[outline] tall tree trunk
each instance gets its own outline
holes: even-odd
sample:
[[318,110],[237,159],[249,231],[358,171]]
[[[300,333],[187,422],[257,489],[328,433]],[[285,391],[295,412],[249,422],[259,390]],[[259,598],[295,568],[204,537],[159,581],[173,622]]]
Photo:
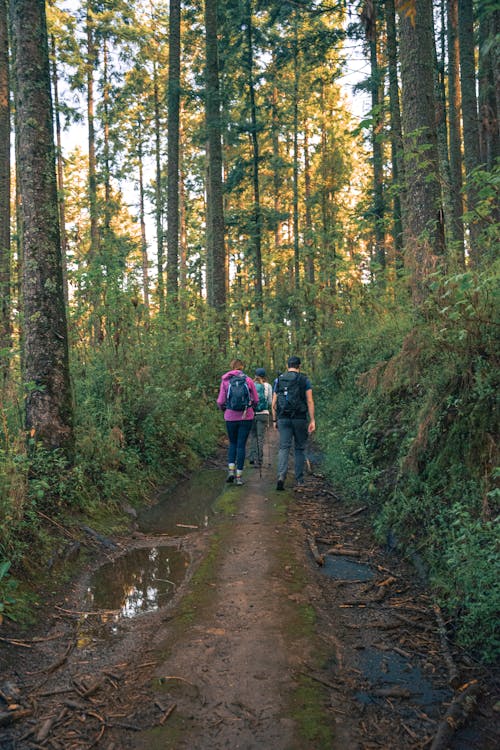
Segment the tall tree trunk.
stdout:
[[67,308],[69,295],[68,288],[67,259],[67,244],[65,212],[64,178],[62,148],[61,128],[59,106],[59,94],[57,64],[57,52],[55,38],[53,35],[51,41],[52,65],[52,84],[53,90],[56,136],[56,147],[58,196],[61,238],[61,245],[64,297]]
[[181,110],[179,137],[179,219],[180,223],[179,238],[180,259],[179,268],[179,283],[180,289],[185,291],[187,287],[187,237],[186,214],[186,195],[185,184],[184,161],[184,133],[182,125],[182,112]]
[[376,263],[375,278],[384,284],[386,259],[385,254],[385,241],[384,216],[385,212],[383,184],[383,117],[382,113],[383,95],[381,91],[381,75],[378,57],[378,30],[377,3],[371,0],[364,4],[361,15],[369,48],[370,58],[370,84],[372,119],[372,151],[374,235],[375,249],[374,256]]
[[145,221],[145,197],[144,184],[143,143],[142,126],[140,122],[137,127],[138,133],[138,160],[139,182],[139,214],[141,234],[141,254],[142,276],[143,298],[144,305],[148,313],[150,308],[149,297],[149,279],[148,275],[149,265],[147,251],[146,222]]
[[481,151],[481,160],[488,170],[492,169],[500,154],[499,112],[500,106],[500,52],[497,41],[500,34],[500,9],[484,7],[480,9],[479,26],[479,92]]
[[304,172],[305,194],[305,237],[306,253],[304,261],[304,265],[305,277],[310,285],[314,285],[315,281],[314,251],[313,248],[313,225],[311,209],[311,173],[309,147],[309,139],[308,124],[306,120],[304,127]]
[[401,192],[404,184],[404,168],[401,117],[398,75],[397,68],[398,64],[397,39],[395,16],[395,0],[385,0],[385,13],[387,37],[387,57],[389,81],[390,120],[391,138],[392,183],[394,188],[393,209],[393,237],[396,269],[400,269],[402,265],[403,237],[403,225]]
[[168,120],[167,124],[168,138],[168,185],[167,208],[167,293],[169,300],[176,302],[178,298],[179,264],[179,141],[180,119],[180,68],[181,46],[181,9],[180,0],[170,0],[169,25],[169,62],[168,85]]
[[445,238],[445,249],[448,253],[447,260],[451,254],[451,249],[454,245],[454,231],[453,198],[451,194],[451,180],[448,143],[448,133],[445,78],[446,44],[446,17],[445,6],[441,0],[441,31],[440,35],[441,47],[441,59],[438,59],[436,44],[433,44],[432,51],[434,58],[433,64],[436,108],[435,116],[436,124],[441,190],[441,202],[443,211]]
[[464,150],[465,182],[467,210],[472,217],[469,224],[470,254],[472,264],[477,264],[480,256],[478,244],[481,231],[481,221],[473,215],[478,201],[477,188],[471,174],[481,163],[479,139],[479,124],[476,89],[475,49],[474,34],[473,0],[460,0],[458,7],[458,13],[461,83],[462,111]]
[[23,378],[28,390],[26,400],[26,428],[29,436],[49,448],[61,448],[70,458],[73,448],[73,419],[68,357],[68,341],[63,286],[50,83],[48,45],[44,0],[10,0],[14,60],[17,157],[19,161],[20,194],[22,203],[23,284]]
[[294,283],[295,289],[300,289],[300,256],[299,233],[299,146],[298,141],[299,119],[298,113],[299,109],[299,55],[298,32],[298,12],[296,11],[294,15],[293,63],[293,225],[294,269]]
[[252,182],[253,196],[252,219],[252,233],[251,240],[254,258],[254,277],[256,306],[258,315],[262,317],[262,266],[261,243],[261,215],[259,173],[260,160],[259,153],[259,144],[257,128],[257,113],[253,75],[254,64],[253,57],[253,29],[252,6],[251,0],[246,0],[245,7],[245,24],[247,47],[247,76],[249,97],[251,125],[250,134],[252,154]]
[[155,215],[157,250],[157,285],[158,301],[160,313],[164,313],[165,305],[164,270],[163,266],[164,262],[164,255],[163,246],[164,242],[163,227],[163,196],[161,166],[161,135],[160,102],[157,60],[153,60],[153,87],[154,109],[154,130],[155,136],[154,140],[155,154]]
[[213,270],[206,282],[212,286],[212,294],[208,296],[214,308],[220,312],[224,310],[226,302],[226,264],[225,259],[223,197],[222,168],[222,151],[218,54],[217,43],[217,0],[205,0],[206,55],[205,92],[206,122],[208,151],[207,168],[208,172],[207,187],[207,251],[209,258],[208,266]]
[[90,240],[89,261],[91,266],[96,263],[99,251],[99,237],[97,195],[97,171],[95,131],[94,72],[97,62],[97,52],[94,37],[94,33],[90,2],[87,2],[87,17],[86,21],[87,49],[86,71],[87,79],[87,115],[88,137],[88,182],[90,229]]
[[444,252],[444,238],[440,192],[440,181],[435,116],[434,75],[433,66],[435,58],[432,11],[432,0],[415,0],[416,14],[414,21],[403,11],[401,15],[400,47],[402,90],[402,116],[407,180],[406,187],[405,262],[409,269],[414,303],[419,306],[427,296],[429,276],[435,269]]
[[246,0],[245,13],[245,19],[247,43],[247,69],[251,123],[252,165],[252,179],[253,193],[252,242],[254,254],[255,292],[255,302],[258,316],[262,317],[263,313],[262,284],[262,258],[261,243],[262,223],[260,199],[259,172],[260,161],[258,133],[257,112],[253,71],[254,66],[253,57],[253,31],[252,4],[251,0]]
[[460,96],[459,59],[458,24],[458,0],[447,0],[447,27],[448,49],[448,104],[449,138],[450,190],[452,205],[452,224],[450,235],[453,246],[452,251],[460,266],[465,264],[464,247],[463,209],[462,184],[462,159],[461,144],[462,140],[460,114]]
[[[282,221],[278,217],[280,213],[280,193],[281,181],[279,167],[280,156],[279,139],[279,127],[278,88],[274,83],[272,90],[272,115],[271,132],[273,163],[273,206],[276,216],[276,227],[274,235],[274,243],[276,251],[281,246],[281,229]],[[273,60],[273,66],[275,70],[275,65]]]
[[10,265],[10,201],[11,197],[10,182],[10,100],[9,77],[9,58],[7,4],[7,0],[0,0],[0,374],[4,379],[8,372],[9,364],[8,351],[11,345],[10,302]]

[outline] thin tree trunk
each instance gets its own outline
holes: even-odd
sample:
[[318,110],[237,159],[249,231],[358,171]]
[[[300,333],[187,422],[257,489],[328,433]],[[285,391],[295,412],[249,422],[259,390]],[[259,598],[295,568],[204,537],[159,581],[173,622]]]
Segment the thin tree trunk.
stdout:
[[207,167],[208,171],[207,190],[207,251],[211,261],[212,305],[216,310],[223,312],[226,302],[226,263],[224,239],[223,189],[222,176],[222,149],[220,107],[219,71],[217,41],[217,0],[205,0],[206,54],[206,97],[205,101],[208,150]]
[[28,389],[26,399],[26,426],[28,437],[50,449],[61,448],[70,458],[73,450],[73,418],[69,371],[67,326],[63,286],[52,111],[51,102],[48,45],[44,0],[11,0],[11,22],[14,56],[17,157],[22,167],[19,171],[23,239],[23,379]]
[[187,237],[186,214],[186,195],[185,184],[184,161],[184,133],[182,125],[182,112],[181,110],[179,137],[179,219],[180,223],[179,240],[180,257],[179,270],[179,281],[180,289],[185,291],[187,287]]
[[[444,4],[441,2],[442,21],[441,26],[441,60],[438,59],[436,45],[431,46],[434,59],[433,63],[436,110],[435,115],[439,161],[439,168],[441,187],[441,202],[443,211],[445,238],[445,249],[450,257],[451,249],[454,245],[454,231],[453,198],[451,194],[451,179],[448,144],[448,135],[445,81],[446,37],[446,16]],[[433,22],[433,36],[435,35]]]
[[88,2],[87,7],[86,31],[87,35],[87,60],[86,64],[87,82],[87,113],[88,135],[88,183],[90,226],[90,240],[89,261],[91,265],[95,263],[99,250],[99,235],[97,201],[97,165],[96,158],[94,100],[94,80],[93,75],[97,56],[90,10],[90,6]]
[[433,68],[435,57],[431,0],[415,0],[416,13],[414,22],[403,10],[401,17],[400,51],[402,87],[402,117],[404,137],[405,160],[408,165],[406,186],[405,263],[409,270],[414,302],[419,306],[425,299],[428,292],[429,277],[436,268],[444,252],[444,238],[440,190],[439,164],[435,116],[436,110],[434,91],[434,73]]
[[299,233],[299,153],[298,136],[299,120],[298,113],[299,81],[299,66],[298,27],[297,10],[294,15],[293,67],[293,236],[294,258],[294,283],[295,289],[300,289],[300,256]]
[[467,210],[472,217],[469,223],[470,261],[476,266],[480,258],[478,243],[481,231],[481,223],[478,217],[473,215],[478,201],[477,189],[471,173],[481,164],[479,137],[479,124],[476,89],[475,49],[474,34],[473,0],[460,0],[458,7],[458,13],[462,110],[465,175],[465,183]]
[[313,243],[313,226],[311,208],[311,172],[310,163],[308,125],[306,121],[304,125],[304,171],[305,193],[305,236],[306,254],[304,264],[305,277],[310,285],[314,285],[315,281],[315,273]]
[[499,46],[497,41],[500,35],[500,10],[492,8],[491,10],[486,7],[480,12],[479,37],[479,93],[481,152],[481,161],[485,164],[487,169],[491,171],[500,154],[499,111],[500,107],[500,53]]
[[384,285],[386,260],[385,255],[385,241],[384,218],[385,211],[383,187],[383,145],[382,141],[383,121],[382,110],[383,92],[381,96],[381,77],[378,59],[378,30],[377,3],[369,2],[364,5],[361,17],[364,23],[370,54],[370,84],[372,119],[373,123],[372,130],[373,199],[374,233],[375,250],[374,256],[376,263],[375,278]]
[[459,265],[463,267],[465,262],[464,249],[464,243],[462,181],[462,157],[461,146],[462,136],[461,132],[460,109],[461,105],[460,96],[458,25],[458,0],[447,0],[448,65],[448,109],[449,131],[449,156],[452,210],[451,240],[454,245],[452,251]]
[[148,275],[149,265],[147,251],[147,240],[146,233],[145,210],[144,179],[143,150],[143,138],[141,130],[141,125],[139,122],[138,129],[138,154],[139,186],[139,206],[141,237],[142,284],[143,288],[143,301],[146,309],[149,315],[150,304],[149,301],[149,279]]
[[7,376],[9,365],[8,351],[11,345],[10,302],[11,267],[10,238],[10,201],[11,197],[10,180],[10,100],[9,77],[9,60],[7,0],[0,0],[0,372],[3,379]]
[[176,302],[178,298],[179,272],[178,264],[179,260],[179,140],[180,118],[180,68],[181,46],[181,13],[180,0],[170,0],[169,23],[169,62],[168,85],[168,119],[167,123],[168,139],[168,169],[167,222],[167,293],[169,300]]
[[161,130],[160,111],[159,88],[157,64],[156,59],[153,62],[153,81],[154,115],[155,151],[155,209],[156,229],[157,251],[157,283],[158,301],[160,313],[164,313],[165,305],[164,272],[163,266],[164,262],[163,243],[164,239],[163,232],[163,197],[161,167]]
[[398,61],[397,52],[397,38],[395,16],[395,5],[394,0],[385,0],[385,11],[387,35],[387,54],[389,81],[390,120],[391,132],[391,146],[392,180],[394,190],[393,207],[393,236],[396,268],[401,270],[402,264],[403,236],[403,225],[401,193],[404,185],[404,173],[403,150],[400,103],[398,75],[397,68]]
[[257,116],[257,111],[255,99],[255,90],[253,76],[253,33],[252,4],[251,0],[246,0],[246,18],[248,83],[250,104],[251,122],[252,166],[253,206],[253,242],[255,269],[255,302],[258,316],[262,317],[263,313],[262,284],[262,263],[261,240],[262,224],[259,181],[259,168],[260,164]]

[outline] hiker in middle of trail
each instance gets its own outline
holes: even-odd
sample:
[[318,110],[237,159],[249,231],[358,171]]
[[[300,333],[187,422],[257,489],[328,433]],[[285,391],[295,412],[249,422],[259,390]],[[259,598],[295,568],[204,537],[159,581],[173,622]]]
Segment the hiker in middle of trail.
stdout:
[[255,409],[255,416],[251,431],[250,438],[249,463],[254,464],[260,467],[263,465],[263,453],[265,434],[269,425],[270,411],[272,400],[272,386],[265,379],[266,373],[264,368],[260,367],[255,370],[255,376],[254,380],[259,399],[258,403]]
[[228,454],[228,472],[226,482],[242,485],[243,481],[242,477],[246,452],[246,444],[254,418],[254,408],[258,403],[259,397],[253,380],[243,372],[243,362],[238,359],[232,359],[230,366],[230,370],[222,376],[217,403],[218,407],[224,411],[224,418],[229,439]]
[[278,458],[278,476],[276,490],[283,490],[288,468],[289,454],[293,441],[294,445],[294,468],[296,485],[300,487],[304,482],[305,448],[309,434],[315,431],[315,414],[311,383],[308,377],[300,371],[301,359],[297,356],[290,356],[287,363],[288,370],[277,377],[274,384],[272,405],[273,421],[279,431],[280,439]]

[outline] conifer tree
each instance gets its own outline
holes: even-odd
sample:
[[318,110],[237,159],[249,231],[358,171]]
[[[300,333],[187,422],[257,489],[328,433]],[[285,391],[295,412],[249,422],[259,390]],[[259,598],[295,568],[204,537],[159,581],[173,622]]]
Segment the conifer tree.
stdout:
[[10,154],[10,99],[9,76],[9,58],[7,4],[7,0],[0,0],[0,375],[6,376],[8,369],[8,359],[6,355],[11,343],[10,310]]
[[14,70],[16,126],[16,158],[19,164],[19,192],[21,203],[23,264],[22,275],[23,329],[23,377],[27,389],[26,404],[26,428],[30,436],[48,448],[60,448],[71,456],[73,444],[73,415],[68,362],[68,341],[63,286],[50,83],[48,45],[44,0],[10,0],[11,22],[14,56]]

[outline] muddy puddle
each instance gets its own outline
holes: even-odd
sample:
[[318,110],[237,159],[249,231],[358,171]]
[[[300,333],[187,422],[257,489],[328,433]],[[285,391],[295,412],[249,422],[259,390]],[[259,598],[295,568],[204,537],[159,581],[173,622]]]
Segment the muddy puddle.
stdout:
[[[450,698],[451,694],[446,688],[437,688],[420,667],[412,664],[410,660],[399,654],[389,651],[380,651],[374,648],[367,648],[358,653],[357,661],[359,670],[370,683],[372,689],[384,691],[385,689],[396,688],[407,693],[411,703],[417,701],[419,706],[431,717],[438,718],[442,702]],[[356,695],[357,700],[364,704],[385,700],[383,696],[378,697],[369,691],[359,691]]]
[[224,489],[224,474],[218,469],[204,469],[188,479],[162,492],[157,503],[140,514],[138,518],[138,526],[140,531],[147,534],[167,534],[173,536],[182,536],[191,531],[207,527],[214,513],[213,508],[216,499]]
[[102,565],[92,576],[89,582],[85,598],[85,602],[90,612],[103,612],[103,619],[118,620],[122,618],[131,618],[143,613],[155,610],[164,605],[173,597],[179,584],[183,581],[189,562],[189,555],[171,546],[156,547],[135,549],[123,555],[112,562]]
[[373,580],[375,574],[369,566],[346,557],[329,555],[326,555],[324,564],[320,569],[322,574],[330,578],[337,580],[359,581],[362,582]]

